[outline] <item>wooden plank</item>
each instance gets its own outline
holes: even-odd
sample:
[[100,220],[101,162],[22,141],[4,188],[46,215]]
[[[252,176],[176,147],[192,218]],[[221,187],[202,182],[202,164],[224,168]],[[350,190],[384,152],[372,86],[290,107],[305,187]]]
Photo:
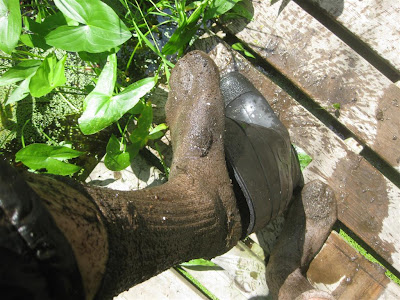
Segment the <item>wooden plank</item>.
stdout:
[[241,242],[228,252],[211,260],[224,270],[199,270],[187,268],[184,269],[197,279],[197,280],[220,300],[243,299],[258,298],[262,299],[268,297],[269,291],[266,281],[265,272],[265,263],[246,246]]
[[324,246],[311,263],[307,274],[308,280],[317,288],[331,293],[337,299],[359,299],[359,300],[382,299],[383,294],[388,299],[399,299],[400,295],[400,288],[396,285],[392,285],[388,287],[390,280],[385,275],[385,271],[382,267],[367,260],[341,238],[336,232],[332,232]]
[[[306,151],[314,159],[304,172],[306,182],[317,179],[327,182],[334,190],[337,198],[339,219],[378,253],[398,270],[400,270],[400,219],[400,189],[393,184],[374,168],[363,158],[353,151],[335,134],[271,81],[255,69],[239,54],[232,55],[233,51],[220,44],[210,52],[222,73],[232,70],[234,64],[238,70],[250,80],[269,102],[291,134],[292,142]],[[260,240],[263,235],[259,235]]]
[[163,183],[167,180],[163,174],[156,167],[149,165],[145,159],[139,154],[134,159],[129,167],[122,171],[110,171],[104,164],[104,159],[97,165],[86,180],[86,182],[94,185],[103,186],[116,190],[134,190],[146,188],[147,186],[159,185]]
[[400,299],[400,286],[392,281],[390,281],[386,288],[383,292],[379,297],[378,299],[381,300],[393,300]]
[[133,287],[127,291],[120,294],[116,297],[114,297],[114,300],[138,300],[161,299],[171,299],[176,300],[183,299],[181,300],[192,299],[196,300],[205,299],[209,299],[205,296],[193,286],[189,284],[185,279],[181,277],[179,273],[173,269],[170,269],[144,282]]
[[250,22],[240,19],[232,20],[225,29],[235,35],[276,68],[319,104],[334,116],[336,111],[331,106],[336,103],[340,103],[340,115],[337,119],[356,135],[360,141],[370,147],[398,171],[400,170],[400,127],[399,88],[390,81],[350,48],[291,0],[285,7],[281,1],[251,1],[254,12],[254,19]]
[[311,0],[327,12],[332,18],[354,34],[358,38],[368,45],[372,49],[383,58],[395,69],[400,72],[400,21],[400,2],[396,0],[388,0],[384,1],[376,0],[361,1],[357,0],[335,1],[327,0]]

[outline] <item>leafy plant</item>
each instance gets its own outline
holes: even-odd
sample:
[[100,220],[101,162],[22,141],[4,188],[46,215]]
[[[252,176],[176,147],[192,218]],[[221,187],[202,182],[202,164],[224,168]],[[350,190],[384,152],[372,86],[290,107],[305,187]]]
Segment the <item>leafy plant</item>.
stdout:
[[148,142],[148,140],[153,140],[162,137],[164,133],[161,131],[167,129],[166,124],[161,124],[152,129],[153,113],[151,103],[147,102],[143,107],[140,116],[137,120],[137,127],[132,132],[128,139],[117,139],[113,134],[111,137],[107,145],[107,153],[105,157],[105,164],[110,170],[119,171],[129,166],[130,162]]
[[[0,0],[0,49],[9,55],[0,58],[12,61],[12,66],[7,69],[0,78],[0,86],[10,86],[10,91],[4,105],[14,106],[29,95],[34,99],[46,97],[51,93],[57,94],[76,112],[81,114],[78,120],[79,128],[84,135],[92,135],[116,123],[121,135],[112,134],[107,144],[105,162],[111,170],[120,170],[128,166],[133,157],[151,140],[161,138],[167,128],[166,124],[154,125],[151,103],[145,101],[143,97],[153,89],[164,74],[168,81],[170,70],[174,65],[171,60],[182,55],[188,44],[195,39],[199,29],[207,30],[207,21],[225,14],[241,10],[236,8],[240,0],[224,1],[220,0],[184,1],[172,1],[164,0],[156,1],[121,0],[115,2],[122,9],[112,8],[100,0],[55,0],[51,2],[44,0],[26,1],[22,2],[15,0]],[[64,147],[34,143],[18,151],[15,161],[20,161],[33,170],[43,170],[50,173],[69,175],[79,170],[78,166],[68,164],[65,160],[79,156],[81,152]],[[96,74],[93,79],[94,89],[83,91],[71,86],[67,86],[66,70],[75,66],[69,64],[69,56],[78,57]],[[153,75],[141,76],[133,84],[126,75],[135,59],[137,52],[149,51],[156,55],[158,66]],[[66,88],[86,93],[81,108],[73,106],[64,95]],[[165,25],[177,27],[166,43],[161,44],[157,38]],[[117,53],[120,49],[131,52],[128,59]]]
[[119,18],[112,8],[99,0],[93,0],[89,1],[83,0],[53,0],[57,7],[62,12],[65,17],[69,18],[75,22],[71,24],[60,26],[55,29],[45,36],[45,40],[50,45],[64,50],[77,52],[84,51],[91,53],[97,53],[107,51],[126,42],[132,35],[124,23]]
[[58,175],[70,175],[82,169],[78,166],[65,162],[65,160],[78,157],[84,153],[62,146],[52,146],[45,144],[38,144],[34,143],[36,144],[31,144],[17,152],[15,157],[16,162],[22,162],[32,170],[38,170],[45,169],[45,172]]
[[155,85],[157,78],[151,77],[140,80],[124,89],[121,93],[113,96],[113,91],[115,87],[117,71],[117,61],[116,54],[111,54],[108,58],[107,62],[99,76],[96,86],[92,92],[85,98],[84,103],[82,116],[78,120],[80,128],[84,134],[93,134],[103,129],[121,118],[124,114],[135,106],[143,96],[147,94]]
[[66,58],[66,54],[60,61],[57,61],[56,57],[53,52],[45,58],[35,73],[30,80],[29,87],[30,94],[34,97],[40,97],[45,95],[52,91],[56,87],[64,85],[66,81],[66,78],[64,72],[64,66]]

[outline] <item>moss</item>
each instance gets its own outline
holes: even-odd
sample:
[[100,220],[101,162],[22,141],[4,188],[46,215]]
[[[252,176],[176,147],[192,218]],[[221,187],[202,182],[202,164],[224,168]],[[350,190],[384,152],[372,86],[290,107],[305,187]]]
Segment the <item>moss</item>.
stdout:
[[[21,138],[23,136],[26,145],[33,143],[39,143],[46,142],[52,144],[68,141],[72,143],[73,147],[94,156],[96,162],[98,161],[97,157],[103,155],[105,150],[105,146],[108,140],[109,132],[102,133],[92,136],[84,136],[79,129],[77,121],[81,113],[84,99],[87,93],[86,86],[93,84],[92,79],[95,75],[91,68],[82,61],[76,53],[68,53],[67,56],[65,72],[67,80],[66,85],[40,98],[33,98],[29,96],[16,103],[4,106],[8,94],[15,86],[0,87],[0,114],[1,118],[0,131],[0,142],[1,152],[10,159],[14,158],[16,152],[22,147]],[[10,60],[0,59],[0,76],[9,67],[14,63]],[[77,159],[81,166],[86,166],[88,162],[94,163],[93,159]],[[67,53],[57,49],[56,54],[59,60]],[[43,56],[47,56],[47,52],[37,53],[36,54]],[[87,166],[89,170],[92,166]]]
[[342,237],[354,248],[363,256],[368,260],[371,262],[378,264],[383,267],[386,271],[385,273],[388,278],[389,278],[396,283],[400,285],[400,279],[391,272],[384,267],[383,264],[378,261],[374,256],[369,253],[360,245],[345,232],[341,229],[340,229],[339,233],[341,237]]

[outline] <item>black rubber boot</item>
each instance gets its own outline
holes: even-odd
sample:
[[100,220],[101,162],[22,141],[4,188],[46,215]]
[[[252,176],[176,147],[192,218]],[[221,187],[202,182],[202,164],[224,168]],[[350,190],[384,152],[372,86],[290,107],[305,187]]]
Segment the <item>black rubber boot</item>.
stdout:
[[81,276],[75,258],[73,251],[69,243],[55,223],[52,217],[42,203],[39,197],[28,185],[17,171],[0,157],[0,292],[2,299],[39,299],[43,300],[50,299],[84,299],[84,293]]
[[243,234],[247,235],[262,228],[285,210],[290,201],[295,188],[303,185],[303,179],[296,153],[290,142],[289,134],[287,130],[277,117],[268,103],[260,93],[244,76],[237,72],[231,72],[221,79],[221,90],[225,103],[225,150],[228,167],[234,186],[236,196],[241,204],[248,207],[240,207],[244,223]]

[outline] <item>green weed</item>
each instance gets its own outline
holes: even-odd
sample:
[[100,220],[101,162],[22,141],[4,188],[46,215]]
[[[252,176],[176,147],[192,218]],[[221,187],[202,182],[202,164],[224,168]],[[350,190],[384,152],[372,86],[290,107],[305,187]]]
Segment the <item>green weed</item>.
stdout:
[[[112,170],[120,170],[126,167],[141,148],[145,146],[148,140],[161,138],[167,128],[166,124],[153,125],[151,104],[145,101],[146,96],[164,76],[168,80],[175,60],[184,53],[186,48],[196,37],[199,29],[207,30],[207,21],[229,13],[237,13],[240,0],[169,1],[165,0],[156,1],[122,0],[117,1],[83,0],[35,0],[21,2],[17,0],[0,0],[0,50],[5,53],[0,58],[11,63],[0,78],[0,87],[11,88],[2,105],[16,109],[23,102],[42,103],[43,110],[54,104],[55,94],[68,108],[71,114],[80,114],[76,127],[85,135],[92,135],[102,131],[115,123],[119,129],[119,136],[112,134],[108,141],[106,149],[106,166]],[[72,174],[81,168],[65,162],[75,155],[81,155],[79,151],[68,149],[54,141],[49,145],[40,144],[35,140],[31,140],[32,145],[25,146],[17,153],[16,160],[35,170],[42,170],[49,173]],[[66,75],[67,69],[82,73],[93,82],[82,88],[79,83],[71,84]],[[148,62],[145,58],[146,66],[141,75],[129,75],[136,61],[141,55],[149,57],[148,53],[153,53],[153,62]],[[17,132],[25,120],[17,118],[11,132]],[[84,96],[80,104],[69,100],[71,95]],[[156,65],[152,75],[148,76],[150,64]],[[135,125],[133,131],[128,132],[128,123]],[[68,59],[71,55],[77,58],[76,63]],[[44,131],[40,129],[36,130],[43,135]],[[135,81],[131,83],[131,77],[136,77]],[[164,30],[167,26],[171,31]],[[106,3],[112,3],[112,8]]]
[[368,260],[371,262],[378,264],[384,268],[385,268],[385,272],[386,276],[396,283],[400,285],[400,279],[391,272],[384,267],[374,256],[369,253],[360,245],[344,231],[340,229],[339,233],[341,237],[342,237],[354,248],[363,256]]

